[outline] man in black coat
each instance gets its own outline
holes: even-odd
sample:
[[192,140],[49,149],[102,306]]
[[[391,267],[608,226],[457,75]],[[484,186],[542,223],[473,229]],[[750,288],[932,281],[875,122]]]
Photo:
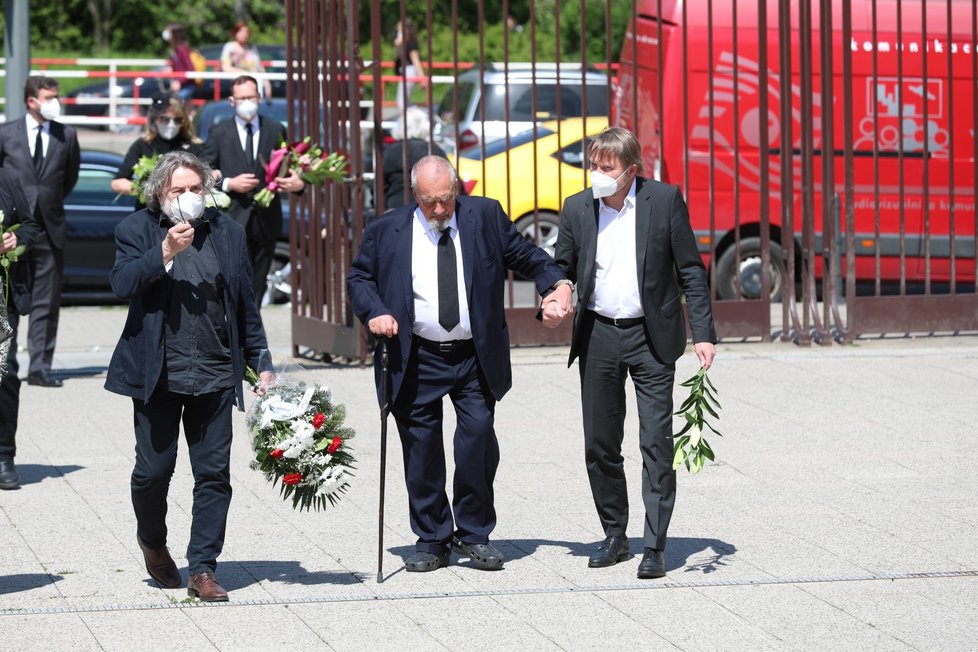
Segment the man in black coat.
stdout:
[[[686,347],[686,328],[682,304],[684,295],[696,353],[702,367],[709,368],[714,358],[716,340],[706,273],[689,221],[686,205],[677,188],[641,176],[641,148],[635,136],[623,128],[609,128],[589,142],[591,187],[565,200],[555,250],[556,263],[577,286],[578,296],[568,365],[579,357],[586,465],[596,510],[606,538],[590,558],[589,567],[609,567],[630,557],[627,533],[628,503],[622,453],[626,378],[631,375],[638,399],[639,445],[643,461],[642,492],[645,507],[644,556],[637,569],[640,580],[665,576],[664,548],[675,499],[676,475],[673,469],[672,400],[676,362]],[[544,323],[564,316],[556,303],[567,287],[544,299]]]
[[[19,409],[20,380],[18,374],[19,368],[17,358],[17,334],[19,315],[28,314],[30,309],[31,276],[25,256],[4,271],[0,269],[0,283],[4,283],[3,296],[11,328],[9,346],[6,356],[4,372],[0,376],[0,489],[11,490],[19,487],[19,477],[13,460],[16,454],[15,440]],[[38,229],[16,174],[0,167],[0,209],[3,213],[2,228],[7,231],[16,224],[20,224],[19,228],[12,232],[4,233],[0,246],[0,255],[10,252],[22,245],[30,247],[37,235]],[[4,277],[9,274],[9,285]],[[10,296],[5,295],[9,286]]]
[[[258,114],[259,100],[257,81],[252,76],[243,75],[233,80],[230,101],[235,110],[234,118],[215,125],[208,134],[203,157],[212,168],[220,172],[219,188],[231,197],[231,205],[227,212],[246,230],[248,247],[253,274],[253,290],[259,306],[266,291],[267,279],[274,257],[276,243],[282,232],[283,220],[281,196],[277,194],[267,208],[254,203],[254,195],[266,186],[265,166],[271,158],[272,152],[288,139],[282,124]],[[286,175],[274,179],[282,191],[302,193],[304,182],[290,169]]]
[[189,152],[177,151],[162,155],[144,190],[148,208],[132,213],[116,227],[116,260],[109,279],[114,293],[130,303],[125,328],[109,364],[105,389],[132,398],[135,418],[136,460],[131,480],[131,493],[137,524],[137,537],[149,574],[163,586],[176,589],[183,582],[166,547],[167,494],[176,459],[179,428],[183,424],[195,482],[191,533],[187,550],[189,594],[205,601],[227,601],[227,593],[215,579],[216,561],[222,550],[230,498],[230,448],[232,436],[232,407],[244,408],[242,382],[246,363],[263,374],[259,394],[271,379],[271,370],[259,368],[260,352],[267,347],[265,333],[254,301],[243,228],[215,209],[205,209],[203,196],[213,185],[210,168]]
[[30,256],[33,278],[28,336],[29,357],[28,384],[60,388],[62,380],[50,374],[58,328],[64,261],[63,250],[67,234],[64,201],[77,182],[80,165],[80,150],[75,129],[55,121],[60,113],[57,80],[45,77],[28,77],[24,93],[27,114],[24,118],[0,124],[0,166],[16,173],[40,232],[32,247]]

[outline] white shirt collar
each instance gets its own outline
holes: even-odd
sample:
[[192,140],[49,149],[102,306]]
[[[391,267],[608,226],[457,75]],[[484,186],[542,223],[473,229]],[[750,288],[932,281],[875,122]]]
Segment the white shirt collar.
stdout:
[[[429,224],[419,205],[414,212],[415,219],[419,222],[421,227],[427,236],[436,242],[440,239],[441,233],[437,228]],[[448,223],[448,228],[453,229],[458,233],[457,216],[454,211]]]
[[[636,200],[635,201],[637,184],[637,178],[633,180],[623,205],[623,209],[629,209],[635,206]],[[601,210],[610,210],[616,213],[621,212],[605,204],[604,198],[599,198],[599,206]]]
[[257,134],[260,128],[259,121],[259,116],[257,113],[252,120],[247,122],[243,120],[235,113],[234,117],[239,131],[244,131],[246,124],[253,124],[253,133]]
[[34,134],[37,127],[40,125],[45,132],[49,129],[47,121],[41,123],[37,122],[31,114],[27,113],[25,117],[26,119],[26,124],[28,133],[32,135]]

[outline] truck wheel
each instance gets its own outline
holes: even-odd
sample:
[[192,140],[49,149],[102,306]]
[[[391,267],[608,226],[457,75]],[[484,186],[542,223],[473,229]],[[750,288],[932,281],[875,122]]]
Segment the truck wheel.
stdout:
[[[732,242],[719,258],[716,267],[717,298],[725,300],[729,300],[741,297],[747,299],[756,299],[760,297],[761,287],[761,237],[750,237],[741,239],[740,260],[736,260],[736,248]],[[783,250],[778,243],[770,241],[771,283],[771,300],[776,303],[781,301],[783,282]],[[740,279],[739,294],[736,284],[735,277]]]
[[559,216],[553,212],[545,211],[539,211],[539,240],[536,239],[537,227],[534,222],[534,217],[532,213],[521,218],[516,221],[517,230],[528,240],[537,243],[553,258],[559,227]]

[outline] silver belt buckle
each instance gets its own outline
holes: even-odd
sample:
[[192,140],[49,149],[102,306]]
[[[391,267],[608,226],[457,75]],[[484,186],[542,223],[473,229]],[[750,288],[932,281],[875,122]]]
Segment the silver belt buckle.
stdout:
[[449,341],[447,342],[439,342],[439,352],[446,353],[452,352],[453,348],[453,342]]

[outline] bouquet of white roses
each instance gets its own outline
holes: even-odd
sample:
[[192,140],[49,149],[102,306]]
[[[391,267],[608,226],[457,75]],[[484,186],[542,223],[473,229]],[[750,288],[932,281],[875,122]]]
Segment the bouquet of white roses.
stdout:
[[[345,406],[332,402],[329,390],[316,384],[288,381],[280,374],[264,395],[256,399],[247,416],[255,457],[250,466],[262,472],[268,481],[279,486],[283,499],[292,499],[293,508],[317,511],[335,503],[349,487],[348,481],[356,461],[347,442],[355,435],[352,429],[344,426]],[[255,382],[258,378],[249,370],[249,380]]]

